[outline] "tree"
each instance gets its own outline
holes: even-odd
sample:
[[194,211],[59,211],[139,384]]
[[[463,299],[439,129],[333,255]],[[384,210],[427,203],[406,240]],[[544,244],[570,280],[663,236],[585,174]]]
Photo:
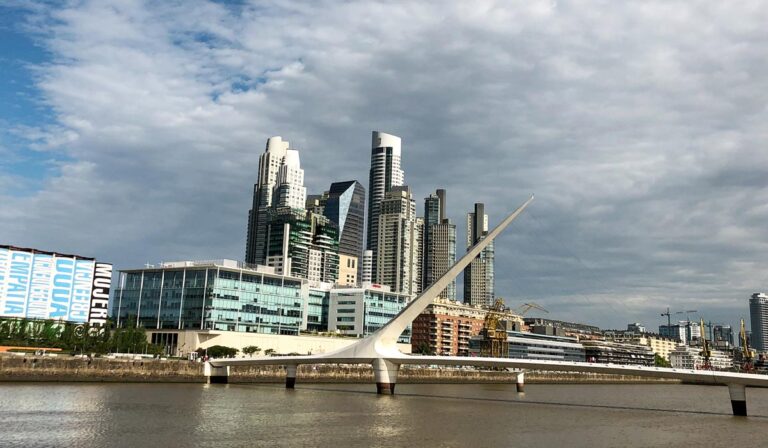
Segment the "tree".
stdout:
[[275,350],[271,348],[265,350],[264,353],[267,356],[271,356],[275,354]]
[[212,358],[230,358],[236,356],[239,350],[235,348],[219,345],[215,345],[208,348],[207,351],[208,356]]
[[432,355],[434,354],[430,347],[428,343],[424,342],[421,342],[416,348],[415,353],[425,355]]
[[261,348],[257,346],[251,345],[243,348],[242,351],[245,354],[251,356],[254,354],[258,354],[261,350]]
[[671,365],[669,361],[662,357],[658,354],[654,354],[654,365],[657,367],[671,367]]

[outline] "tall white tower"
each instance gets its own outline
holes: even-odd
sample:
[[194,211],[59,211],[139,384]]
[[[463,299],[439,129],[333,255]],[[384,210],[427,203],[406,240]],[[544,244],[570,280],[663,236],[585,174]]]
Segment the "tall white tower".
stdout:
[[253,264],[264,264],[266,260],[265,244],[266,230],[266,210],[272,206],[274,188],[277,183],[278,174],[281,164],[289,149],[289,141],[283,141],[279,135],[268,139],[265,151],[259,158],[259,169],[257,181],[254,187],[252,206],[249,212],[246,246],[245,262]]
[[299,151],[292,149],[288,149],[285,153],[279,168],[273,192],[273,197],[272,204],[276,207],[288,207],[298,209],[304,209],[306,201],[306,187],[304,187],[304,171],[300,166],[300,162]]
[[367,249],[373,251],[373,278],[377,278],[376,274],[379,242],[379,218],[382,202],[386,193],[393,188],[404,184],[404,174],[401,168],[401,139],[393,135],[378,131],[372,131],[371,167],[369,177],[368,223],[367,234]]

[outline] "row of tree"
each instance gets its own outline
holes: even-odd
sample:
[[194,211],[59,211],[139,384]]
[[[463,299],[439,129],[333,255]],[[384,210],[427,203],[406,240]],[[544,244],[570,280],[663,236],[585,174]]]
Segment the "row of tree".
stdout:
[[125,327],[117,328],[111,321],[102,327],[93,327],[88,324],[81,324],[48,320],[5,318],[0,318],[0,345],[47,348],[59,348],[65,351],[100,354],[113,352],[128,353],[143,353],[158,354],[162,352],[162,348],[148,343],[144,328],[136,328],[135,323],[126,322]]
[[[215,345],[206,349],[202,348],[197,350],[198,356],[202,357],[206,355],[211,358],[231,358],[236,357],[241,350],[235,348],[219,345]],[[249,356],[258,355],[262,350],[260,347],[251,345],[242,348],[242,353]],[[273,355],[276,351],[273,349],[264,349],[264,355],[269,356]]]

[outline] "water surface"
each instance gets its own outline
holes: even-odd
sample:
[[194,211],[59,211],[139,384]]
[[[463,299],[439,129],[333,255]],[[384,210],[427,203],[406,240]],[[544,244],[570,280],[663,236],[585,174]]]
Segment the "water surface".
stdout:
[[0,447],[175,447],[364,447],[413,447],[518,446],[535,447],[696,446],[768,446],[768,389],[747,389],[750,418],[732,417],[726,386],[659,385],[526,385],[526,395],[518,396],[513,385],[490,384],[480,385],[397,385],[398,396],[376,396],[374,385],[348,384],[299,384],[293,392],[275,384],[253,385],[150,384],[0,383]]

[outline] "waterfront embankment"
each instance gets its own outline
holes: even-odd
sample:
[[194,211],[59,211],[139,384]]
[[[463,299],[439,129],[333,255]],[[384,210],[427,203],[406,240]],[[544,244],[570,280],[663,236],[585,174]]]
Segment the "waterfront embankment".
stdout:
[[[44,382],[49,381],[72,382],[144,382],[199,383],[206,382],[202,363],[179,360],[137,359],[78,358],[67,356],[31,356],[3,355],[0,359],[0,381],[15,382]],[[483,371],[472,369],[434,368],[411,368],[404,365],[397,380],[402,383],[515,383],[517,374],[505,371]],[[338,382],[373,383],[372,367],[365,365],[302,365],[298,371],[299,382],[316,383],[334,383]],[[673,380],[655,379],[618,375],[584,374],[561,372],[527,372],[526,383],[640,383],[677,382]],[[284,382],[285,372],[282,366],[250,366],[232,368],[229,381],[233,383],[261,383]]]

